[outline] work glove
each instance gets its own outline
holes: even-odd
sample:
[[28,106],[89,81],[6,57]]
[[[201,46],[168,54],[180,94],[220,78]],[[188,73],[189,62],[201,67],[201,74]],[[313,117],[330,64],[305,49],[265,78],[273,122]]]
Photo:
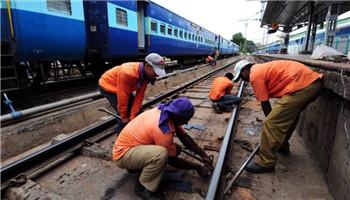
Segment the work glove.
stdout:
[[206,154],[206,155],[202,157],[203,161],[203,164],[208,167],[212,167],[213,163],[213,159],[209,156]]
[[211,173],[209,169],[208,168],[203,166],[199,166],[196,170],[199,175],[204,178],[208,178],[210,177],[210,173]]

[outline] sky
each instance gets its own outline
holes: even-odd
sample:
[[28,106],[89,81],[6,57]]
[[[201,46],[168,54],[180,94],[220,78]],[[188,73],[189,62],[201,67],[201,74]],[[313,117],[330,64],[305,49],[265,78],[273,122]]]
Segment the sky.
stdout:
[[[222,35],[225,38],[231,40],[233,34],[240,32],[249,40],[252,40],[256,43],[263,43],[264,37],[265,29],[260,28],[260,21],[253,19],[260,19],[262,6],[260,0],[185,0],[151,0],[154,2],[191,21],[201,26],[214,33]],[[250,20],[243,21],[248,18]]]
[[[236,33],[241,32],[245,38],[256,43],[264,44],[276,41],[282,35],[281,31],[271,35],[266,34],[266,29],[260,27],[260,22],[256,19],[261,19],[262,15],[261,11],[262,9],[262,4],[260,0],[151,0],[154,2],[189,20],[201,26],[214,33],[221,35],[227,39],[231,40],[233,35]],[[341,18],[350,16],[350,12],[345,13]]]

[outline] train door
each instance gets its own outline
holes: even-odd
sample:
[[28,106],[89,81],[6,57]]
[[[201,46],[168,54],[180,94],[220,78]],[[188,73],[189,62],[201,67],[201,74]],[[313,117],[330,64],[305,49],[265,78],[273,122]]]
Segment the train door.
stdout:
[[106,19],[107,17],[107,2],[105,1],[84,1],[84,5],[85,19],[87,34],[88,53],[93,55],[94,56],[101,56],[102,52],[104,52],[104,47],[105,49],[106,44],[108,44],[108,23]]
[[146,46],[145,41],[145,8],[147,4],[147,1],[137,1],[137,5],[138,29],[138,49],[142,51],[145,50]]

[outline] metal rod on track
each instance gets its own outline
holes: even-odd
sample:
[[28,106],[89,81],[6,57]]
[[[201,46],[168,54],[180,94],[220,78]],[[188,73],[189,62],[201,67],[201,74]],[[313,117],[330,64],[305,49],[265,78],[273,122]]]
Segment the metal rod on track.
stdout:
[[251,160],[259,149],[260,148],[260,144],[259,144],[250,155],[246,161],[244,162],[240,168],[236,173],[227,186],[224,191],[224,195],[226,195],[232,186],[235,181],[240,175],[245,168],[246,166]]
[[[94,92],[89,94],[88,94],[77,97],[66,99],[56,102],[43,105],[27,109],[20,111],[16,111],[20,113],[21,113],[20,116],[21,118],[27,116],[42,112],[47,110],[52,109],[63,106],[67,105],[81,101],[89,99],[97,98],[102,97],[100,93],[98,92]],[[7,122],[7,121],[11,120],[20,119],[15,117],[11,114],[5,114],[7,115],[2,115],[0,119],[1,119],[1,123]]]
[[[230,120],[229,119],[227,130],[226,128],[225,134],[217,162],[211,179],[210,182],[209,188],[205,199],[208,200],[214,200],[216,195],[217,189],[221,175],[228,146],[231,136],[234,135],[234,125],[236,118],[238,110],[238,109],[239,108],[235,107],[232,113]],[[240,87],[239,91],[237,96],[241,98],[242,94],[244,86],[244,81],[242,81]]]
[[121,120],[122,120],[120,116],[104,108],[100,108],[97,110],[104,112],[113,116]]

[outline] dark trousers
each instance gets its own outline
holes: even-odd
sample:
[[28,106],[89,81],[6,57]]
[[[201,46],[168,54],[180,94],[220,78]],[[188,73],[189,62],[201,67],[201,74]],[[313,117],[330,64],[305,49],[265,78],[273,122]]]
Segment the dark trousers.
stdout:
[[[115,110],[118,115],[120,115],[118,111],[117,104],[117,94],[108,92],[103,89],[103,88],[99,86],[98,88],[101,95],[105,97],[109,102],[114,110]],[[115,129],[118,134],[122,129],[126,125],[121,123],[123,122],[118,118],[116,118],[117,125],[116,129]],[[130,111],[134,100],[134,94],[131,93],[129,96],[128,109],[128,115],[130,115]]]
[[234,95],[228,94],[226,94],[217,101],[216,102],[217,104],[220,109],[229,108],[233,106],[233,105],[237,105],[240,101],[240,98]]
[[209,64],[212,66],[215,66],[216,64],[216,60],[212,60],[210,62],[209,60]]

